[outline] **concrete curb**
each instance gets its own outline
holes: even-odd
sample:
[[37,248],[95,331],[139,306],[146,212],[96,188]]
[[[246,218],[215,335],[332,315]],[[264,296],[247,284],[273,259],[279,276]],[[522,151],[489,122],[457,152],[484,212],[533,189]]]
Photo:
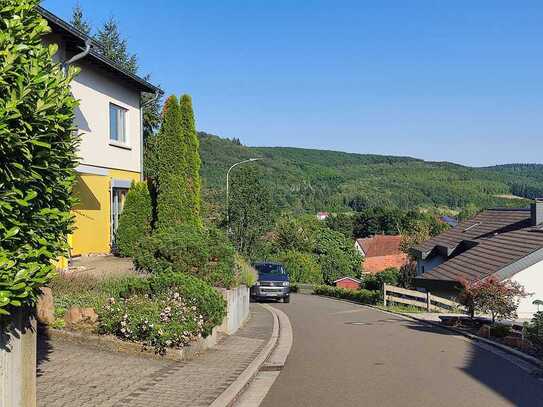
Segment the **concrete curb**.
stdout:
[[278,342],[275,348],[269,358],[260,369],[263,371],[281,371],[285,365],[288,356],[292,347],[293,341],[293,333],[291,324],[287,314],[280,310],[267,305],[264,306],[272,310],[271,312],[277,313],[279,321],[279,329],[280,329]]
[[409,314],[396,312],[382,309],[372,305],[359,303],[354,301],[332,297],[321,295],[317,295],[320,297],[350,303],[369,308],[393,315],[400,316],[406,319],[414,320],[418,322],[422,322],[463,336],[475,342],[481,342],[494,347],[519,358],[533,365],[539,369],[543,369],[543,361],[540,360],[530,355],[507,346],[467,332],[465,332],[457,328],[446,326],[433,321],[429,321]]
[[230,386],[229,386],[211,403],[210,407],[228,407],[232,405],[253,379],[257,374],[262,366],[275,348],[278,342],[280,330],[279,325],[279,319],[277,310],[271,307],[262,306],[273,314],[273,327],[272,334],[267,343],[258,355]]

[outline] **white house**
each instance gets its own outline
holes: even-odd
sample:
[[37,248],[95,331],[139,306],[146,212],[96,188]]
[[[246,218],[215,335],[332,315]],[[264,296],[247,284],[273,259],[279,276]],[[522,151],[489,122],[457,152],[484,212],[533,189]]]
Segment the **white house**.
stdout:
[[518,312],[519,318],[530,318],[538,309],[533,300],[543,300],[543,200],[536,200],[529,209],[492,209],[484,211],[472,218],[461,222],[455,227],[415,247],[411,253],[417,258],[417,277],[415,281],[418,288],[422,288],[443,296],[453,297],[457,294],[462,280],[476,281],[491,277],[501,280],[507,279],[520,283],[531,296],[521,300]]

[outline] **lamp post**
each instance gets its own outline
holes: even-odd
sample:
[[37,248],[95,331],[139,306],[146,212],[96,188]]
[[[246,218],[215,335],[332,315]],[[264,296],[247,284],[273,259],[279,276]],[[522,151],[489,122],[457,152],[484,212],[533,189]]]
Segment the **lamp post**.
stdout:
[[231,170],[235,167],[241,164],[262,160],[262,158],[253,158],[245,160],[236,163],[231,166],[228,170],[226,176],[226,216],[227,230],[230,234],[229,213],[229,175]]

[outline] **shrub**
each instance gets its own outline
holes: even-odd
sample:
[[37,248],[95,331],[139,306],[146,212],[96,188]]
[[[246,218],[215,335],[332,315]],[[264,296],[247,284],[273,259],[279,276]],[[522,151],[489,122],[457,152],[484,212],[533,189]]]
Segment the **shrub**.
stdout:
[[516,282],[507,280],[499,281],[494,278],[489,278],[476,282],[462,281],[462,289],[459,296],[459,302],[467,307],[473,318],[475,311],[491,314],[493,325],[495,322],[496,318],[503,319],[513,319],[517,316],[516,311],[519,304],[520,298],[527,296],[526,292],[522,286]]
[[236,253],[235,257],[235,261],[236,277],[239,284],[243,284],[248,287],[252,287],[257,281],[258,275],[257,271],[247,262],[244,257]]
[[151,231],[151,222],[152,212],[151,199],[146,182],[133,183],[128,192],[122,213],[119,220],[119,226],[116,234],[115,243],[117,249],[122,256],[133,257],[137,252],[139,246],[145,237],[149,235]]
[[187,224],[182,224],[156,230],[152,235],[145,238],[142,242],[141,248],[134,258],[134,262],[137,268],[157,273],[166,270],[172,270],[181,273],[193,273],[197,274],[206,267],[210,255],[205,234],[203,230],[193,225]]
[[78,140],[74,126],[74,110],[78,102],[72,97],[69,84],[77,70],[70,68],[65,76],[59,64],[51,60],[58,47],[52,45],[47,48],[41,39],[49,30],[47,24],[37,10],[39,0],[4,0],[0,9],[0,150],[0,284],[0,315],[8,315],[12,307],[19,307],[33,304],[41,286],[49,282],[54,272],[53,262],[59,257],[67,253],[67,238],[72,226],[70,211],[72,205],[71,190],[74,179],[74,169],[77,164],[76,149]]
[[218,292],[206,282],[196,277],[181,273],[176,273],[169,270],[161,274],[151,276],[144,279],[133,278],[125,282],[123,289],[119,291],[119,297],[127,299],[135,295],[149,295],[152,297],[160,297],[171,292],[174,289],[193,306],[195,306],[204,317],[203,334],[208,335],[213,327],[220,324],[226,313],[226,305],[222,295]]
[[533,319],[529,323],[525,325],[525,332],[528,339],[536,346],[540,349],[543,349],[543,311],[539,311],[534,314]]
[[318,263],[313,255],[296,251],[289,251],[278,257],[279,259],[285,266],[288,272],[291,282],[306,283],[319,284],[323,281],[321,269]]
[[383,284],[394,285],[398,285],[400,278],[400,271],[395,268],[389,268],[381,272],[374,274],[367,274],[363,276],[362,286],[366,289],[371,290],[382,290]]
[[493,326],[490,328],[490,335],[497,338],[502,338],[508,336],[511,332],[511,327],[510,327],[506,325],[499,325],[501,324]]
[[290,292],[293,293],[298,293],[299,291],[299,285],[296,283],[291,283],[290,286]]
[[338,298],[345,299],[362,303],[367,304],[376,304],[380,301],[381,297],[381,291],[367,290],[366,289],[356,290],[347,289],[325,285],[320,285],[315,287],[313,293],[317,295],[321,295]]
[[164,271],[172,271],[180,273],[187,273],[203,279],[213,285],[228,288],[232,287],[235,283],[235,250],[223,232],[216,228],[203,229],[193,224],[184,224],[167,228],[162,228],[143,240],[140,249],[133,259],[137,268],[154,273],[160,273]]

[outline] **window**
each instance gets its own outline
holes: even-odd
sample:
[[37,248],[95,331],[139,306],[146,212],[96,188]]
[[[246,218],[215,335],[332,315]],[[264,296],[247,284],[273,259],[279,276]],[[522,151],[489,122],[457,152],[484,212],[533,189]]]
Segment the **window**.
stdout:
[[110,140],[116,143],[123,144],[128,144],[127,136],[126,131],[126,114],[127,110],[114,104],[110,104]]

